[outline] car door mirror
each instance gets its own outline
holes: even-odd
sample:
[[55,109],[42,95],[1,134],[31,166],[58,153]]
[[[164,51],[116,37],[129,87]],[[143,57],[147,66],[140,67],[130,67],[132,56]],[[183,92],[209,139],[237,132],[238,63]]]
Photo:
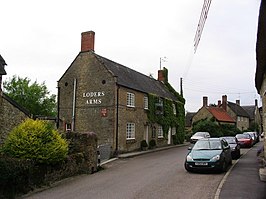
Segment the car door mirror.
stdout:
[[228,145],[226,146],[224,146],[224,150],[226,150],[230,149],[230,146]]

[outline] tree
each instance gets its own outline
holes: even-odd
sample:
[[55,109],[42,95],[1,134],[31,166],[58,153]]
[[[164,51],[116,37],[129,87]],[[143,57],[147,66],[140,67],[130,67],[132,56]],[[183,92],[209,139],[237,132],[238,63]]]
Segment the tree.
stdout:
[[205,118],[194,123],[193,122],[193,126],[192,130],[194,133],[200,131],[205,131],[210,133],[211,137],[230,136],[234,136],[238,133],[240,133],[240,131],[235,125],[227,124],[219,124],[216,122],[215,122],[214,118],[210,119]]
[[12,99],[25,108],[32,114],[34,115],[51,116],[56,116],[56,95],[52,94],[51,96],[44,82],[42,84],[38,84],[37,81],[36,81],[31,84],[31,80],[28,78],[23,78],[16,76],[14,76],[8,80],[3,82],[3,86],[5,94],[6,94]]
[[194,133],[197,132],[202,131],[209,132],[212,138],[213,137],[219,137],[223,135],[219,126],[213,119],[203,119],[198,121],[194,123],[193,122],[193,126],[192,130]]

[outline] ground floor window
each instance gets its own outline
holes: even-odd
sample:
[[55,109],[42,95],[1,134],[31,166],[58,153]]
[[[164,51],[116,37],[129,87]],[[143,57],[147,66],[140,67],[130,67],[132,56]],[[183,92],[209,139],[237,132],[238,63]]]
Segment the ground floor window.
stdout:
[[66,123],[65,126],[66,131],[71,131],[71,124],[70,123]]
[[126,139],[135,139],[135,123],[127,123],[126,130]]
[[158,138],[163,138],[163,130],[162,126],[158,126]]

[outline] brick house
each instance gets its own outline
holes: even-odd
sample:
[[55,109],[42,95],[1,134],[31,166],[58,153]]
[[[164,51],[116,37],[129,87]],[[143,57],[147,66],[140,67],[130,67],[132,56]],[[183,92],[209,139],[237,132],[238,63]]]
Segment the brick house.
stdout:
[[[59,121],[58,126],[60,130],[81,132],[92,131],[96,133],[98,138],[98,145],[106,145],[110,146],[112,155],[115,152],[128,152],[140,149],[140,142],[145,139],[148,143],[153,138],[156,142],[157,146],[163,146],[173,143],[172,135],[181,132],[177,130],[185,128],[181,126],[174,126],[168,125],[168,128],[151,120],[151,107],[155,107],[157,115],[164,114],[165,99],[172,102],[172,111],[175,115],[177,120],[184,120],[184,100],[178,93],[168,88],[167,69],[158,71],[158,80],[154,79],[113,61],[99,55],[94,52],[94,45],[95,33],[91,31],[81,33],[81,51],[58,81],[58,115]],[[178,116],[183,114],[183,119]],[[151,99],[156,99],[153,103]]]
[[193,123],[203,119],[213,119],[219,124],[226,124],[235,125],[236,121],[229,115],[223,107],[217,106],[209,106],[208,103],[208,97],[204,96],[203,99],[203,105],[193,117],[192,121],[192,125]]
[[6,75],[6,73],[5,69],[6,63],[0,54],[0,145],[3,144],[4,140],[10,131],[24,120],[30,116],[29,112],[18,104],[4,93],[3,94],[2,87],[2,75]]

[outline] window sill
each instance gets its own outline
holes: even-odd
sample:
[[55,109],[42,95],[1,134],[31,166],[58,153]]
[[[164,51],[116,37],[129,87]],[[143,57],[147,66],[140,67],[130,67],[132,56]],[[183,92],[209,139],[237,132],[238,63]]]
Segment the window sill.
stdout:
[[126,142],[126,144],[129,144],[136,143],[136,140],[134,139],[127,139]]

